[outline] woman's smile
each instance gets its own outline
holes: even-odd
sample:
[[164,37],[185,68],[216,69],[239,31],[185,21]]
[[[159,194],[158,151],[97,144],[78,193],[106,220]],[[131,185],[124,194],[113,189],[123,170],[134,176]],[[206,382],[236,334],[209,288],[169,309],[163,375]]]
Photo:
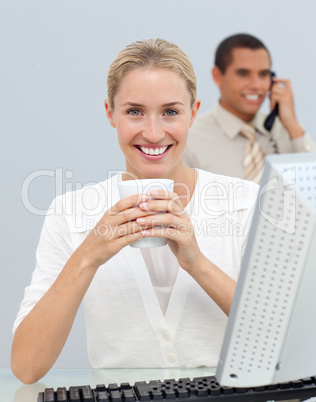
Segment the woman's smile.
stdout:
[[152,146],[154,145],[135,145],[135,148],[141,153],[142,157],[143,157],[148,160],[153,160],[153,161],[162,159],[163,158],[167,155],[170,150],[172,146],[172,144],[164,146],[160,145]]

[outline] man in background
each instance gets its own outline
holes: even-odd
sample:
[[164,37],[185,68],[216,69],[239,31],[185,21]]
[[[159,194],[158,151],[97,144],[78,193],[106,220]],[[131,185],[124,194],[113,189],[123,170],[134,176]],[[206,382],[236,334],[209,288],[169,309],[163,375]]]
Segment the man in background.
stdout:
[[[212,76],[220,92],[220,98],[214,109],[196,119],[194,124],[190,131],[187,147],[184,156],[184,161],[188,166],[200,168],[214,173],[227,175],[260,182],[263,169],[265,155],[276,153],[307,152],[316,152],[316,145],[311,138],[304,130],[296,118],[293,95],[290,80],[273,77],[271,70],[271,58],[268,50],[260,40],[248,34],[237,34],[227,38],[221,42],[217,49],[215,57],[215,65],[212,70]],[[263,127],[267,116],[259,110],[267,94],[270,94],[270,107],[272,112],[277,106],[278,114],[272,125]]]

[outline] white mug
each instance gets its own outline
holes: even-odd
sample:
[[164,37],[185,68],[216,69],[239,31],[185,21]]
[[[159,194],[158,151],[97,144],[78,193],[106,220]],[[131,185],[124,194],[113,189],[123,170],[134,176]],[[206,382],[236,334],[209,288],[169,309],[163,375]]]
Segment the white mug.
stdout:
[[[118,184],[119,193],[121,199],[132,195],[139,194],[149,194],[153,190],[162,190],[171,192],[173,191],[174,181],[170,179],[155,178],[151,179],[129,180],[124,181],[120,181]],[[158,247],[163,246],[167,244],[167,239],[159,237],[145,237],[130,244],[131,247],[141,248],[150,247]],[[149,200],[154,198],[150,197],[149,196]]]

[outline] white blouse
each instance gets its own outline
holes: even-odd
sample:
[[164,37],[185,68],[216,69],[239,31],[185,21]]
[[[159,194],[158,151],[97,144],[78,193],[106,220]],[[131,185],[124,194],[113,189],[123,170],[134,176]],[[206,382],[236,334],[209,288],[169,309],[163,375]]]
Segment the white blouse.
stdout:
[[[185,367],[216,366],[218,359],[227,319],[224,313],[192,278],[180,266],[167,245],[148,251],[127,246],[99,268],[83,300],[86,322],[88,352],[92,367],[98,368],[147,367]],[[200,249],[205,256],[236,281],[239,273],[241,259],[249,230],[254,205],[259,187],[254,183],[198,170],[197,182],[191,203],[191,219]],[[13,333],[19,324],[53,283],[73,252],[78,247],[106,210],[119,200],[116,175],[103,183],[58,197],[54,201],[45,219],[36,255],[37,261],[30,286],[26,288],[24,297],[13,329]]]

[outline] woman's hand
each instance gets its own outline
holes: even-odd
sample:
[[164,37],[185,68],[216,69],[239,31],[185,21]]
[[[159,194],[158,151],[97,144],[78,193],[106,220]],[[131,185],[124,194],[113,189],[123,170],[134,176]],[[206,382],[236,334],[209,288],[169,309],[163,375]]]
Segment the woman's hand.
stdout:
[[151,191],[150,195],[155,199],[143,202],[139,206],[147,215],[136,219],[136,223],[143,228],[142,232],[144,237],[163,237],[168,239],[168,243],[170,248],[178,260],[180,266],[190,274],[199,266],[202,259],[205,258],[201,252],[197,243],[192,225],[190,219],[184,210],[181,202],[177,194],[172,192],[168,192],[163,190]]
[[77,250],[82,253],[82,257],[87,261],[86,265],[97,268],[103,264],[120,251],[124,247],[143,237],[142,227],[134,220],[149,214],[137,206],[139,203],[146,202],[150,196],[144,194],[127,197],[119,201],[106,212]]

